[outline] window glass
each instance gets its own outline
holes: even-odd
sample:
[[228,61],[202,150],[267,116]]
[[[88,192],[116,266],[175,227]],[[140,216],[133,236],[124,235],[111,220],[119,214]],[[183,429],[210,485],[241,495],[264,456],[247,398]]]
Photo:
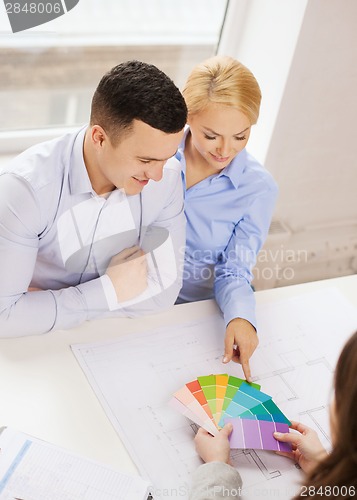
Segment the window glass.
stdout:
[[102,75],[113,66],[128,59],[136,59],[155,64],[170,76],[180,88],[192,67],[198,62],[214,54],[219,37],[226,8],[226,0],[80,0],[76,7],[64,15],[50,22],[29,30],[12,34],[3,1],[0,5],[0,131],[5,131],[79,125],[88,121],[91,96]]

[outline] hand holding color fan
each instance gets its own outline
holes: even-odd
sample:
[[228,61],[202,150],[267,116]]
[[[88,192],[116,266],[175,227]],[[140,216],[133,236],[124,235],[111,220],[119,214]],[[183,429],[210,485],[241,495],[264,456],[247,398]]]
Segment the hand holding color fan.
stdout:
[[229,422],[234,426],[230,439],[231,448],[244,448],[284,451],[291,451],[291,444],[279,442],[272,436],[275,431],[284,433],[289,432],[290,422],[272,400],[272,397],[260,391],[260,385],[252,383],[248,383],[244,380],[227,374],[218,374],[199,377],[195,380],[188,383],[175,393],[170,403],[172,407],[209,432],[213,435],[217,435],[219,429]]

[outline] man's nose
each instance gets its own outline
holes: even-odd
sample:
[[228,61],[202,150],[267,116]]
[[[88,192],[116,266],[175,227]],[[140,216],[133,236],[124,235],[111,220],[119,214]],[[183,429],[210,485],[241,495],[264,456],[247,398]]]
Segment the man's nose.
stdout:
[[165,162],[161,162],[157,164],[152,166],[151,167],[146,169],[145,174],[147,178],[153,180],[157,182],[161,180],[163,175],[163,169]]

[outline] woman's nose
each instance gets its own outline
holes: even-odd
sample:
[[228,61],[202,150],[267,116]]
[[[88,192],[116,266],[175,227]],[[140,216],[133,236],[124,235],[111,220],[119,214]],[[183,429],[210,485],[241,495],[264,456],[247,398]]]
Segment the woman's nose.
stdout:
[[231,152],[231,145],[229,141],[222,141],[218,146],[216,149],[220,156],[223,157],[229,156]]

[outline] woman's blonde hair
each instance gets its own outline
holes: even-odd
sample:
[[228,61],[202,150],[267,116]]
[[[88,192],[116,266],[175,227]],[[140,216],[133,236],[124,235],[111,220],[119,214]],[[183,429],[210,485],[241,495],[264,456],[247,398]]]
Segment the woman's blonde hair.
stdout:
[[220,104],[236,108],[247,116],[252,125],[256,123],[258,119],[261,100],[261,93],[259,85],[251,71],[238,61],[228,56],[216,56],[206,60],[195,67],[190,74],[183,90],[183,95],[185,99],[189,115],[193,115],[203,110],[208,104],[213,103]]

